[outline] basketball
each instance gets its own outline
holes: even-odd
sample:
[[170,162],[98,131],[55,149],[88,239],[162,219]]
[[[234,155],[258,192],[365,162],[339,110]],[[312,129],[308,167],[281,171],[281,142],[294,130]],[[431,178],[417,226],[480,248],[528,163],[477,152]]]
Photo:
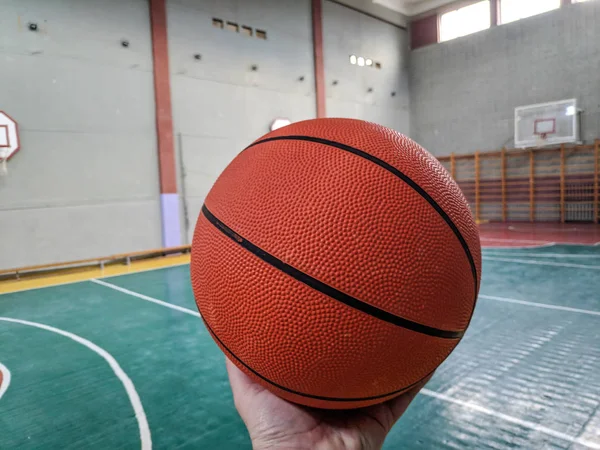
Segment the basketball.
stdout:
[[221,174],[206,198],[194,232],[191,260],[191,279],[198,309],[213,339],[230,360],[255,381],[286,400],[312,407],[335,409],[358,408],[386,401],[404,392],[431,374],[457,346],[469,324],[477,298],[481,271],[481,255],[478,231],[467,202],[456,183],[435,158],[405,135],[375,124],[353,119],[316,119],[292,124],[263,136],[240,153]]

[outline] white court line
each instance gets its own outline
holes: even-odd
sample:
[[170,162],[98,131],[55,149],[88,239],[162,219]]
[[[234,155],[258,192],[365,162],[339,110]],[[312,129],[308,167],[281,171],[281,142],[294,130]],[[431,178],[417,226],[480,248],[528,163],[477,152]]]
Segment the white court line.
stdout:
[[[580,228],[574,227],[570,227],[572,228],[547,228],[543,229],[543,232],[554,232],[571,233],[577,231],[583,230]],[[510,231],[517,232],[528,233],[532,232],[530,227],[522,227],[518,226],[514,225],[516,226],[509,226],[506,228]]]
[[[595,449],[600,449],[600,444],[593,443],[561,433],[532,422],[522,420],[515,417],[496,412],[484,407],[470,402],[466,402],[426,389],[422,389],[419,393],[451,403],[457,404],[470,409],[489,415],[494,416],[509,422],[559,438],[564,440],[582,445]],[[199,313],[190,309],[174,305],[118,286],[113,284],[97,280],[90,280],[96,283],[111,289],[137,297],[141,299],[183,312],[190,315],[200,317]]]
[[[129,275],[153,271],[161,270],[188,265],[191,263],[187,262],[184,262],[186,263],[181,263],[165,266],[145,269],[139,270],[123,273],[111,275],[104,276],[100,277],[101,279],[114,278]],[[82,280],[85,281],[90,281],[88,280]]]
[[594,270],[600,270],[600,266],[596,266],[586,265],[571,263],[561,263],[545,261],[539,261],[519,259],[503,258],[487,256],[482,256],[482,259],[486,260],[506,262],[512,262],[521,264],[538,265],[546,266],[563,267],[567,267],[583,269]]
[[149,450],[152,448],[151,435],[145,412],[142,405],[140,398],[131,380],[111,354],[94,343],[75,334],[56,328],[44,324],[6,317],[0,317],[0,321],[16,323],[41,329],[55,333],[66,337],[88,348],[103,358],[109,365],[115,374],[123,384],[135,413],[139,429],[142,450]]
[[[586,244],[584,243],[560,242],[555,242],[536,240],[530,240],[510,239],[500,238],[480,237],[480,241],[502,242],[519,243],[528,244],[526,243],[537,244],[542,244],[539,246],[544,247],[557,245],[574,246],[600,246],[600,242],[594,243],[595,244],[590,243]],[[531,246],[527,245],[528,246],[524,248],[529,248]],[[512,248],[518,248],[516,247],[509,247]],[[501,248],[506,248],[505,246]]]
[[186,314],[192,315],[197,317],[201,317],[199,313],[190,309],[159,300],[127,289],[121,287],[107,282],[96,279],[91,279],[89,281],[126,294],[137,297],[144,300],[161,305],[162,306],[176,310]]
[[0,385],[0,399],[1,399],[7,390],[10,384],[11,380],[11,373],[8,368],[1,363],[0,364],[0,373],[2,373],[2,381]]
[[572,312],[596,316],[600,316],[600,312],[598,311],[588,310],[548,304],[527,301],[509,298],[499,297],[480,294],[479,297],[482,298],[497,301],[524,305],[547,309],[551,309],[556,310]]
[[600,449],[600,444],[571,436],[554,430],[530,421],[524,420],[495,411],[472,402],[459,400],[444,394],[432,391],[428,389],[422,389],[420,393],[427,396],[464,407],[464,408],[473,410],[483,414],[501,419],[505,421],[555,437],[565,441],[581,445],[593,449]]
[[539,240],[515,239],[495,238],[481,237],[480,240],[483,241],[504,242],[530,244],[542,244],[546,245],[551,244],[555,244],[555,242]]
[[498,246],[482,244],[482,249],[487,249],[491,250],[500,249],[514,250],[525,249],[534,249],[551,247],[557,245],[557,243],[551,242],[549,243],[543,244],[515,246]]
[[[85,279],[81,280],[70,281],[44,286],[26,288],[8,292],[4,292],[0,293],[0,296],[10,294],[21,292],[30,291],[55,287],[60,286],[82,283],[90,281],[90,279]],[[161,270],[188,265],[190,263],[180,263],[172,265],[145,269],[128,272],[120,274],[110,275],[99,277],[101,279],[105,279],[147,272]]]
[[548,258],[600,258],[600,254],[582,254],[576,255],[561,253],[515,253],[508,251],[506,252],[499,252],[491,254],[490,252],[486,252],[484,256],[491,256],[495,257],[500,256],[515,256]]

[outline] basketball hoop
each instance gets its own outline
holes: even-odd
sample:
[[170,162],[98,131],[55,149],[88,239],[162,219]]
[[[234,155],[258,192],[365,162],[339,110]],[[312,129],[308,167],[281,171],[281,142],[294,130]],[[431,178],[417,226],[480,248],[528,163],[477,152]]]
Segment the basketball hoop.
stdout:
[[535,134],[536,138],[536,147],[542,147],[546,145],[547,145],[547,133],[538,133],[540,134]]
[[544,147],[564,143],[574,143],[580,141],[580,117],[576,99],[561,100],[519,107],[515,108],[514,135],[515,147],[520,148]]
[[542,147],[548,144],[548,135],[556,132],[556,118],[548,118],[546,119],[536,119],[534,122],[534,134],[536,137],[536,143],[537,147]]

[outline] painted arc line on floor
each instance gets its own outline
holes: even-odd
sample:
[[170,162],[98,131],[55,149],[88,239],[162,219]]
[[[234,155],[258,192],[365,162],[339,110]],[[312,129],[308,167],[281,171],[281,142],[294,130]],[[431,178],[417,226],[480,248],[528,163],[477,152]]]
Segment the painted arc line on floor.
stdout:
[[15,323],[41,329],[61,335],[70,339],[86,347],[94,352],[104,359],[109,365],[124,387],[134,411],[138,424],[142,450],[151,450],[152,446],[150,430],[145,412],[142,405],[141,400],[131,380],[111,354],[106,351],[92,342],[73,333],[44,324],[18,319],[6,317],[0,317],[0,321]]
[[2,375],[2,379],[0,386],[0,399],[1,399],[7,390],[10,384],[11,380],[11,373],[7,367],[1,363],[0,364],[0,372]]
[[596,316],[600,316],[600,311],[597,311],[581,309],[543,303],[533,302],[509,298],[493,296],[486,295],[480,293],[479,298],[503,302],[523,305],[536,307],[540,308],[556,310],[565,311],[583,314]]
[[460,400],[441,393],[436,392],[426,389],[422,389],[419,393],[433,398],[464,407],[464,408],[473,410],[483,414],[498,418],[511,423],[558,438],[565,441],[581,445],[593,449],[600,449],[600,443],[596,443],[562,433],[533,422],[521,419],[486,408],[475,403]]
[[[476,404],[455,399],[444,394],[439,393],[426,389],[422,389],[419,393],[441,400],[451,403],[457,404],[467,408],[511,422],[564,440],[600,450],[600,444],[590,443],[581,439],[570,436],[528,421],[522,420],[518,418],[496,412],[482,406]],[[118,286],[113,284],[98,280],[93,279],[92,282],[123,293],[169,308],[194,316],[200,316],[198,313],[190,309],[171,304]]]
[[507,252],[498,252],[497,249],[493,249],[496,253],[488,252],[484,252],[484,256],[501,257],[507,256],[514,257],[525,257],[548,258],[575,258],[579,259],[600,258],[600,254],[580,254],[576,255],[561,253],[514,253],[510,251],[509,247]]
[[539,261],[519,259],[506,258],[492,257],[483,255],[481,259],[485,260],[505,262],[510,262],[522,264],[535,265],[549,266],[560,267],[566,267],[582,269],[593,270],[600,270],[600,266],[585,265],[581,264],[569,263],[563,263],[544,261]]

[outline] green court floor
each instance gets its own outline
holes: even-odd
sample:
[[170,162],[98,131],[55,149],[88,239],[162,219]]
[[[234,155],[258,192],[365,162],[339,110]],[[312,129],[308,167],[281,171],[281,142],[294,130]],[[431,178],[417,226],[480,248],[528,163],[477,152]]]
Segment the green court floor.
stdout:
[[[102,284],[90,281],[9,294],[0,295],[0,369],[4,368],[5,393],[0,386],[0,449],[116,449],[149,448],[164,449],[250,449],[248,435],[234,408],[224,366],[224,358],[198,318],[189,282],[188,265],[102,279]],[[445,362],[388,437],[385,449],[579,449],[600,447],[600,247],[558,246],[533,249],[485,249],[482,290],[470,329],[452,356]]]

